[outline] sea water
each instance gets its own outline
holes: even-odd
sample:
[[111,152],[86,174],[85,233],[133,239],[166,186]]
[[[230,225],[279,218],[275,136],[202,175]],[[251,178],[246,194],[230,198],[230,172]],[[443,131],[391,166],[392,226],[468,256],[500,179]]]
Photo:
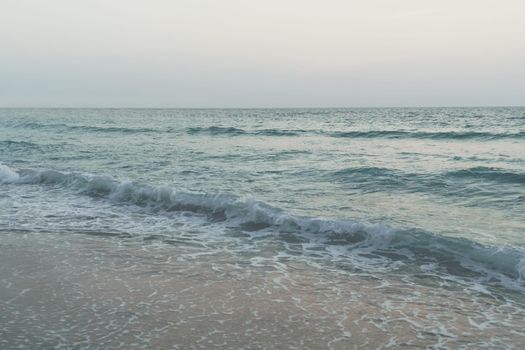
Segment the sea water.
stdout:
[[[401,346],[440,347],[519,347],[525,345],[525,117],[525,108],[486,108],[279,109],[0,109],[0,217],[1,291],[0,341],[5,346],[197,347],[218,346],[239,348]],[[200,315],[214,321],[201,322],[189,306],[202,309]],[[158,325],[161,312],[156,302],[171,310]],[[101,298],[109,301],[104,314]],[[116,287],[118,276],[125,282]]]

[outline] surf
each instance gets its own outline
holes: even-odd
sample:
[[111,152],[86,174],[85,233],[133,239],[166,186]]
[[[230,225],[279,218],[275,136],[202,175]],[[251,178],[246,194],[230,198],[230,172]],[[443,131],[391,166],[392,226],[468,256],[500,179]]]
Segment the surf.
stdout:
[[187,212],[205,215],[209,221],[240,230],[250,235],[271,235],[289,242],[303,244],[303,253],[308,254],[308,244],[322,245],[326,254],[334,259],[348,257],[357,262],[367,262],[360,266],[381,266],[390,270],[400,266],[433,266],[434,273],[462,278],[474,278],[487,282],[495,280],[509,288],[525,291],[525,251],[514,247],[484,245],[464,238],[447,236],[415,228],[398,228],[383,224],[376,224],[344,218],[334,219],[298,215],[256,199],[227,193],[201,193],[181,190],[167,186],[159,186],[119,180],[109,175],[58,171],[51,169],[14,169],[0,163],[0,183],[4,186],[40,185],[72,191],[76,194],[106,201],[116,205],[131,205],[142,208],[144,213]]

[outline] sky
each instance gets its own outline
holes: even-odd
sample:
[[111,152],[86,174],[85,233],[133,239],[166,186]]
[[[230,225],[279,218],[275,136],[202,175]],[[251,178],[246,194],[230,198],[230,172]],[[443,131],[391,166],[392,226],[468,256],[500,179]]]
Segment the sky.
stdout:
[[249,0],[0,0],[0,107],[221,107],[315,107],[458,106],[525,105],[525,0],[515,0]]

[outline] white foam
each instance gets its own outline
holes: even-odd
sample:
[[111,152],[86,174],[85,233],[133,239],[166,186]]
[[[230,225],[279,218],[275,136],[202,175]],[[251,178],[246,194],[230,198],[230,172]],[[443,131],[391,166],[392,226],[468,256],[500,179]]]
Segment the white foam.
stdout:
[[381,269],[394,270],[402,267],[406,261],[416,261],[421,257],[425,259],[423,268],[444,268],[452,262],[451,268],[455,270],[454,262],[471,271],[476,271],[489,278],[494,277],[507,286],[514,284],[514,288],[522,289],[525,275],[525,253],[520,249],[484,246],[467,240],[442,236],[420,230],[398,230],[385,225],[373,224],[346,219],[327,219],[294,215],[281,209],[251,198],[245,198],[228,194],[215,194],[188,192],[181,191],[171,187],[140,184],[130,181],[120,181],[108,175],[66,173],[50,170],[22,170],[17,172],[0,163],[0,181],[18,183],[39,183],[65,187],[88,195],[105,198],[110,202],[123,204],[166,212],[190,212],[211,216],[214,220],[225,221],[228,227],[253,228],[254,234],[266,233],[272,235],[286,234],[299,235],[304,239],[303,250],[307,255],[309,244],[313,246],[312,254],[316,254],[318,245],[324,245],[323,252],[329,252],[332,258],[351,261],[352,266],[368,270],[376,266]]
[[5,183],[11,183],[16,182],[20,179],[19,174],[7,166],[1,163],[0,164],[0,182]]
[[519,281],[521,282],[525,282],[525,255],[519,262],[516,267],[519,275]]

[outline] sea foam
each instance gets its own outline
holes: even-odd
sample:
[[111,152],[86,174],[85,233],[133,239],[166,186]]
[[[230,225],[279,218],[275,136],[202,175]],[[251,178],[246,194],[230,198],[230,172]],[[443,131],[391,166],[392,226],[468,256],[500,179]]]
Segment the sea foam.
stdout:
[[19,180],[19,176],[17,172],[13,171],[12,169],[5,165],[1,163],[0,164],[0,182],[5,182],[7,183],[12,182],[16,182]]
[[[497,280],[512,288],[522,289],[525,281],[525,252],[515,248],[483,245],[463,238],[445,236],[415,228],[394,228],[387,225],[375,224],[347,219],[329,219],[295,215],[287,211],[255,199],[222,193],[211,194],[183,191],[167,186],[157,186],[137,183],[130,181],[120,181],[111,176],[80,173],[68,173],[51,170],[34,170],[28,169],[16,171],[5,165],[0,165],[0,182],[15,184],[37,184],[57,186],[76,191],[79,194],[100,198],[122,205],[129,204],[158,212],[182,211],[206,214],[213,222],[223,222],[228,226],[251,232],[264,230],[278,234],[289,234],[303,237],[307,243],[326,244],[326,250],[340,254],[345,254],[396,264],[409,264],[424,267],[434,264],[443,272],[450,275],[462,277],[470,277],[475,276],[486,281]],[[333,249],[334,245],[344,248]]]

